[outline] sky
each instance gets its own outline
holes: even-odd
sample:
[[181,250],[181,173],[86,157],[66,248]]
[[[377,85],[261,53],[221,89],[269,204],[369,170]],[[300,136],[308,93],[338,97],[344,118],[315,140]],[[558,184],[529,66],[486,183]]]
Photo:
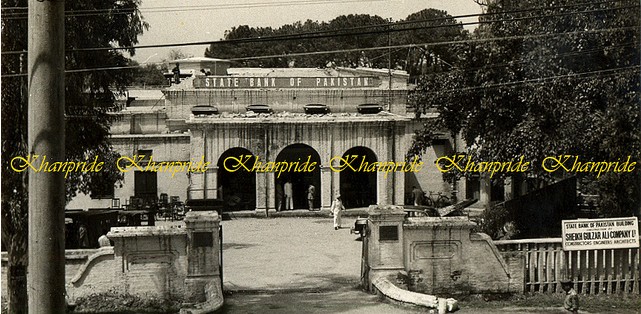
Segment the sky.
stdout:
[[[452,16],[481,13],[481,8],[472,0],[297,0],[238,0],[225,2],[206,0],[143,0],[140,9],[145,20],[151,26],[139,39],[139,45],[212,41],[222,39],[225,31],[239,25],[248,25],[252,27],[276,27],[309,19],[320,22],[329,21],[340,15],[357,14],[365,14],[376,15],[396,21],[405,18],[411,14],[427,8],[433,8],[447,11]],[[178,49],[188,55],[203,57],[206,45],[170,48],[155,48],[137,49],[134,59],[142,63],[160,62],[167,58],[171,49]],[[478,20],[474,18],[460,21],[465,22]]]

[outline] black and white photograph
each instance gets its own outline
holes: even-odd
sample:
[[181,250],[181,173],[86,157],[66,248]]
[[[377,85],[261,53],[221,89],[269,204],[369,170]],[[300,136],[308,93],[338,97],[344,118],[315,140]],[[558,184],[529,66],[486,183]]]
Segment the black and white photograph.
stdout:
[[189,0],[1,0],[0,96],[1,162],[1,242],[0,307],[2,313],[224,313],[480,313],[640,313],[641,309],[641,2],[637,0],[251,0],[221,1]]

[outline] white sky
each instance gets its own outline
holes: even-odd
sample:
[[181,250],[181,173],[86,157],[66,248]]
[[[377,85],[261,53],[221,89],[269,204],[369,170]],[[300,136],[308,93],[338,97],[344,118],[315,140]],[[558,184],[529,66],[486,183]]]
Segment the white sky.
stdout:
[[[205,0],[143,0],[140,8],[145,19],[151,26],[141,37],[139,45],[209,41],[222,39],[224,31],[239,25],[248,25],[252,27],[275,27],[309,19],[317,21],[329,21],[340,15],[357,14],[377,15],[386,18],[391,18],[395,21],[406,18],[408,15],[427,8],[433,8],[447,11],[451,16],[481,13],[481,8],[472,0],[345,0],[341,1],[331,0],[239,0],[224,2]],[[170,49],[179,49],[188,55],[203,56],[207,45],[170,48],[155,48],[137,49],[134,59],[140,62],[159,62],[167,57]],[[186,9],[193,8],[199,10],[154,12],[148,10],[161,7],[178,7]],[[462,21],[477,21],[475,18]],[[302,4],[306,2],[316,2],[313,4]],[[250,4],[254,7],[241,7]],[[217,3],[221,7],[214,7]]]

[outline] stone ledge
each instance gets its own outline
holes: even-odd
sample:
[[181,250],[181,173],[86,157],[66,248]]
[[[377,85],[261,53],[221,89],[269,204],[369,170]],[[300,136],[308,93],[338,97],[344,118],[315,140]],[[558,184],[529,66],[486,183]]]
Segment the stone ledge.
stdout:
[[177,225],[175,226],[149,226],[127,227],[112,227],[110,231],[107,235],[110,239],[118,238],[131,237],[143,237],[160,236],[183,235],[187,233],[186,229],[181,225]]

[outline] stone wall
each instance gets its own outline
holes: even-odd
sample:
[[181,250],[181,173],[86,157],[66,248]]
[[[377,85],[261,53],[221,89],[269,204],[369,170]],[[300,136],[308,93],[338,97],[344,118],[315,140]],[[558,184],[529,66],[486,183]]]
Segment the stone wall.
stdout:
[[[65,270],[66,280],[66,292],[71,301],[84,296],[111,291],[118,293],[160,298],[174,298],[181,299],[188,303],[196,303],[208,301],[213,297],[222,302],[222,288],[220,278],[220,260],[219,255],[220,243],[218,226],[220,220],[216,212],[189,212],[186,217],[186,226],[168,227],[124,227],[112,228],[108,235],[114,243],[114,247],[107,247],[91,250],[67,250]],[[7,260],[4,252],[2,258],[2,294],[6,296],[6,279]],[[209,291],[208,297],[205,290]]]
[[[523,291],[523,270],[524,256],[519,254],[501,255],[489,236],[485,234],[470,232],[474,225],[467,217],[427,217],[398,219],[405,216],[402,207],[396,206],[383,207],[371,206],[370,211],[368,246],[369,282],[381,276],[387,276],[400,271],[407,275],[409,290],[430,294],[447,295],[493,293],[519,293]],[[396,226],[399,233],[395,240],[388,226]]]

